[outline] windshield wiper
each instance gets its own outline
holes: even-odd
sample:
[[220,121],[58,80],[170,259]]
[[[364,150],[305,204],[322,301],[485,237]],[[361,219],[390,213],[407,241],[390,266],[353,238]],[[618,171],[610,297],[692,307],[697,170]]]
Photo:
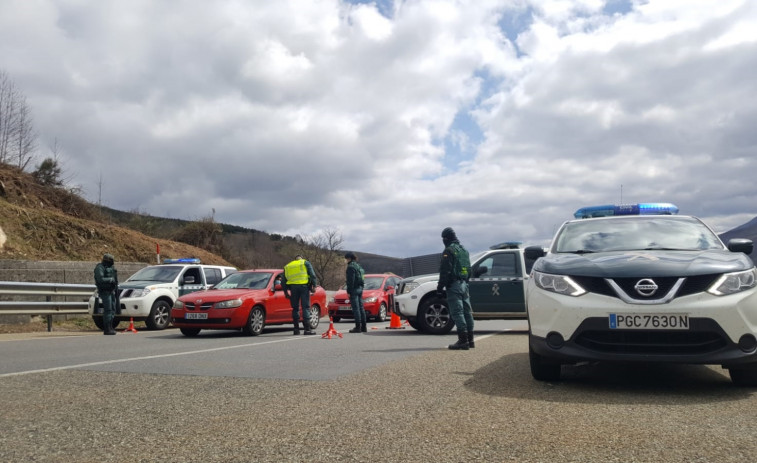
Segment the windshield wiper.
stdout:
[[573,253],[578,254],[582,254],[595,253],[596,251],[585,249],[579,249],[581,250],[577,250],[570,252]]

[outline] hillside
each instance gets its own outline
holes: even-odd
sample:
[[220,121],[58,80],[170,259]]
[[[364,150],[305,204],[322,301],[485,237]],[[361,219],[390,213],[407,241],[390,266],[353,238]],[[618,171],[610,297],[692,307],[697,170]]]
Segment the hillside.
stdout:
[[171,258],[180,257],[199,257],[204,263],[230,265],[227,260],[200,248],[169,240],[151,237],[136,231],[117,226],[107,221],[97,208],[66,189],[41,186],[28,174],[10,166],[0,164],[0,226],[6,237],[6,241],[0,252],[0,259],[21,260],[72,260],[99,261],[103,253],[110,252],[121,262],[156,262],[156,244],[160,245],[161,257]]

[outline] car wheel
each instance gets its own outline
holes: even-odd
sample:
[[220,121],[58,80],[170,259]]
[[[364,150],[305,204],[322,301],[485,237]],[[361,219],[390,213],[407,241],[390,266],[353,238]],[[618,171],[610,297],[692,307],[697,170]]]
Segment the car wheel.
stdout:
[[384,322],[388,319],[387,312],[387,308],[386,304],[382,302],[380,305],[378,313],[376,317],[376,320],[380,322]]
[[534,379],[541,381],[557,381],[560,379],[561,367],[561,363],[551,362],[544,357],[534,352],[529,344],[529,357],[531,372]]
[[310,318],[309,320],[310,324],[310,328],[313,330],[317,328],[320,322],[321,311],[319,305],[315,305],[310,307]]
[[186,336],[189,337],[194,337],[198,335],[200,333],[201,329],[197,328],[180,328],[181,333]]
[[261,307],[256,306],[251,309],[246,325],[245,325],[242,330],[244,334],[253,336],[257,336],[261,334],[265,326],[265,313]]
[[446,300],[438,297],[431,297],[422,302],[418,308],[417,321],[420,331],[432,334],[446,334],[452,330],[454,323],[450,315],[449,309]]
[[419,331],[421,330],[419,323],[418,324],[417,319],[413,318],[415,319],[407,319],[407,320],[411,327]]
[[163,300],[156,300],[153,304],[149,315],[145,322],[148,329],[153,330],[162,330],[168,327],[170,320],[171,305]]
[[753,387],[757,386],[757,368],[753,366],[752,367],[740,368],[729,368],[729,374],[733,383],[738,386]]

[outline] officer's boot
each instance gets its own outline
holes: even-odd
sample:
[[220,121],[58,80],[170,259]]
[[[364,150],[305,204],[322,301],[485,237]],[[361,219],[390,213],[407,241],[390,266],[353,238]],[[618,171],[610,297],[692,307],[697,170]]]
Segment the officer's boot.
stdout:
[[474,332],[472,331],[468,331],[467,336],[469,348],[475,348],[474,339]]
[[298,335],[300,334],[299,323],[300,322],[296,321],[294,323],[294,328],[293,335]]
[[366,333],[367,331],[367,323],[365,320],[361,322],[361,332]]
[[111,318],[106,321],[102,322],[104,323],[104,335],[115,335],[116,333],[113,327],[113,319]]
[[354,328],[349,330],[348,332],[351,333],[360,333],[361,331],[361,326],[360,322],[356,321],[355,323],[355,327]]
[[455,343],[448,346],[449,350],[469,350],[468,337],[466,332],[458,333],[458,341]]
[[318,334],[311,328],[309,320],[303,320],[304,331],[304,335],[313,335]]

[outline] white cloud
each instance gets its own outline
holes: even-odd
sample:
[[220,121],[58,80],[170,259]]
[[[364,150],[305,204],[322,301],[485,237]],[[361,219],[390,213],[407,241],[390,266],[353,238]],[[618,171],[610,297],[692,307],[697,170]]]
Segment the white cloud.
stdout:
[[[0,3],[0,65],[28,98],[43,147],[56,137],[64,151],[67,168],[92,199],[103,174],[103,202],[112,207],[192,220],[216,210],[216,220],[278,233],[309,234],[328,227],[340,227],[347,248],[401,257],[439,251],[441,229],[451,225],[472,251],[504,240],[543,242],[582,205],[623,201],[671,201],[685,212],[713,220],[715,228],[740,225],[757,214],[753,182],[757,83],[750,77],[757,62],[757,8],[749,0],[636,0],[626,13],[606,14],[604,1],[466,0],[396,0],[393,5],[331,0],[181,1],[181,8],[159,2],[11,0]],[[455,122],[457,114],[469,114],[478,126],[475,134]],[[445,141],[457,151],[446,154]]]

